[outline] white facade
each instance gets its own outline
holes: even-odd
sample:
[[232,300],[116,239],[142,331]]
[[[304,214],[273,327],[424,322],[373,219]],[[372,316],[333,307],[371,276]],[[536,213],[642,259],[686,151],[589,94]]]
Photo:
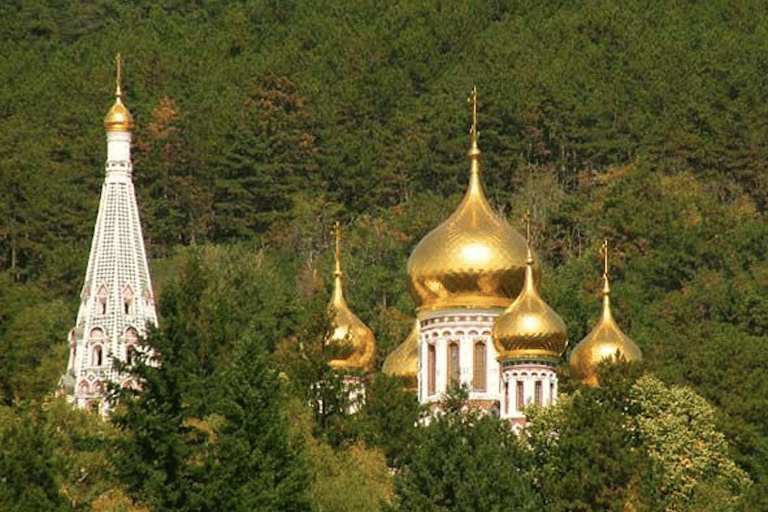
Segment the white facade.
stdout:
[[511,420],[512,424],[523,426],[526,420],[523,410],[530,405],[547,406],[556,402],[558,393],[558,382],[557,375],[552,365],[542,362],[531,361],[512,364],[504,364],[502,370],[500,417]]
[[109,131],[107,135],[106,177],[103,186],[76,325],[69,335],[69,361],[66,374],[62,377],[61,386],[77,407],[91,407],[102,404],[107,381],[128,385],[127,376],[119,375],[113,366],[113,359],[130,360],[132,351],[140,350],[139,340],[146,332],[147,324],[158,325],[152,287],[132,177],[132,165],[130,157],[131,132],[127,131]]
[[449,390],[451,382],[468,385],[470,403],[488,408],[500,400],[500,368],[491,335],[494,321],[502,310],[498,309],[454,309],[419,313],[418,317],[420,331],[419,354],[418,394],[420,403],[436,403]]

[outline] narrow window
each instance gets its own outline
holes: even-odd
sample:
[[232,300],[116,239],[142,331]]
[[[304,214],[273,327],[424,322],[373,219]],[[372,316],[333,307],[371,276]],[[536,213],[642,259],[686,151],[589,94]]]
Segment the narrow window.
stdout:
[[101,366],[102,364],[102,347],[100,346],[95,346],[93,350],[92,365],[95,366]]
[[480,341],[475,344],[474,348],[473,375],[473,390],[482,392],[486,391],[486,345],[484,341]]
[[542,385],[542,381],[538,380],[536,381],[535,382],[535,403],[538,407],[542,405],[543,394]]
[[504,385],[504,414],[507,415],[509,414],[509,382],[505,380]]
[[429,395],[434,395],[436,391],[436,348],[434,344],[428,344],[427,379],[427,387]]
[[518,380],[516,384],[516,407],[517,411],[521,411],[524,406],[524,385],[523,381]]
[[550,382],[550,391],[549,404],[553,404],[555,401],[555,387],[554,382]]
[[451,341],[448,346],[448,368],[449,372],[448,379],[448,388],[458,386],[460,373],[459,358],[459,346],[457,341]]
[[130,286],[127,286],[123,292],[123,302],[124,314],[130,315],[132,311],[134,300],[134,294]]
[[105,286],[102,285],[99,289],[97,296],[97,314],[101,315],[105,315],[107,311],[107,304],[108,292]]

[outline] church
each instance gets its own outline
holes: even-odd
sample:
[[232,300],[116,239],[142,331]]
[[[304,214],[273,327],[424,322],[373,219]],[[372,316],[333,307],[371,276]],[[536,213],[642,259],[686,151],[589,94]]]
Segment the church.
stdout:
[[[517,427],[525,423],[524,408],[531,404],[546,406],[557,401],[558,381],[556,370],[568,347],[567,329],[561,317],[540,298],[541,272],[528,234],[522,235],[491,207],[483,190],[476,90],[470,96],[473,109],[469,148],[469,179],[465,196],[452,214],[417,243],[406,264],[417,319],[407,339],[387,356],[381,371],[399,378],[406,389],[418,395],[419,402],[433,407],[455,385],[467,385],[471,407],[494,411]],[[102,407],[107,383],[138,387],[127,374],[118,371],[115,361],[130,363],[137,352],[143,350],[139,342],[149,325],[157,325],[154,296],[133,183],[130,150],[134,120],[122,100],[121,63],[118,55],[116,98],[104,121],[107,143],[106,171],[76,323],[68,337],[69,361],[59,387],[78,408]],[[354,384],[354,372],[370,372],[375,351],[375,334],[354,314],[344,296],[340,233],[337,225],[333,297],[328,306],[333,328],[325,344],[333,348],[330,366],[348,375],[347,384]],[[621,354],[627,361],[640,360],[640,349],[620,329],[611,315],[608,270],[608,246],[604,243],[603,312],[594,329],[570,352],[571,374],[586,384],[597,385],[596,369],[600,361]]]

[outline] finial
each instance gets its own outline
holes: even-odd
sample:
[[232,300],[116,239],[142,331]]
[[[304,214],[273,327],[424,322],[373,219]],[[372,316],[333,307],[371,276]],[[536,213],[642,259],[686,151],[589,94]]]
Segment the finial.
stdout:
[[123,60],[122,56],[119,52],[115,57],[116,65],[116,97],[121,100],[122,96],[122,90],[121,86],[122,78],[122,74]]
[[472,105],[472,123],[470,131],[470,137],[471,147],[470,154],[472,155],[479,154],[478,145],[479,132],[478,129],[478,96],[477,87],[474,86],[468,99],[468,100]]
[[526,210],[525,214],[523,216],[523,221],[525,225],[526,235],[526,241],[529,245],[530,244],[531,238],[530,227],[530,223],[531,219],[530,210]]
[[342,274],[341,267],[340,259],[341,261],[341,228],[340,224],[337,220],[334,225],[335,245],[335,276],[339,278]]
[[603,289],[603,294],[606,298],[610,294],[609,277],[608,279],[609,265],[608,253],[609,251],[608,240],[604,238],[604,241],[600,248],[600,252],[603,257],[604,268],[603,277],[604,284]]

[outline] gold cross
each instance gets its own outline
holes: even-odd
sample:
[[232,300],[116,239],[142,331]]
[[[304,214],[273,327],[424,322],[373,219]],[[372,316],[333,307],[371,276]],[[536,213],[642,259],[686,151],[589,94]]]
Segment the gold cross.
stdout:
[[468,99],[472,106],[473,119],[471,129],[470,128],[471,142],[472,144],[476,144],[478,139],[478,116],[477,112],[478,108],[478,97],[477,88],[478,87],[474,86]]
[[523,220],[525,225],[526,233],[526,241],[529,245],[530,243],[531,238],[530,231],[530,223],[531,219],[530,210],[526,210],[525,214],[523,216]]
[[121,86],[122,78],[122,73],[123,59],[120,53],[118,53],[115,58],[116,64],[116,96],[121,98],[122,94]]
[[340,223],[336,220],[334,227],[335,240],[336,244],[335,253],[335,258],[336,268],[337,272],[340,271],[340,259],[341,253],[340,255],[341,237],[341,228]]
[[604,241],[600,249],[600,252],[604,259],[604,276],[608,276],[608,270],[609,266],[608,261],[608,240],[604,238]]

